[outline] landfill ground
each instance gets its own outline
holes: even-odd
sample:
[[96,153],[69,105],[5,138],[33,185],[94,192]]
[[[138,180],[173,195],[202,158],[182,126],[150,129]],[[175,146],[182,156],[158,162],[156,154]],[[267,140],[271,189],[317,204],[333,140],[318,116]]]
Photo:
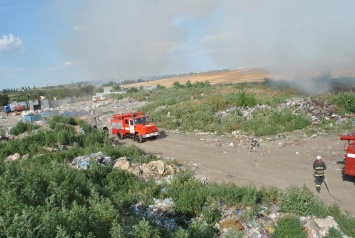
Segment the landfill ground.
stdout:
[[[146,141],[139,144],[128,138],[120,142],[125,145],[135,144],[147,153],[153,153],[165,157],[173,158],[186,167],[194,170],[198,179],[209,182],[214,181],[219,183],[232,182],[241,185],[254,185],[258,188],[262,186],[273,186],[285,189],[292,184],[299,186],[307,185],[325,204],[330,205],[337,202],[343,210],[347,210],[353,215],[355,215],[355,208],[354,204],[355,192],[355,177],[343,182],[341,169],[343,165],[336,163],[344,157],[344,141],[340,141],[338,136],[319,136],[310,138],[294,139],[279,139],[271,141],[263,141],[255,151],[250,151],[245,148],[240,150],[234,146],[231,146],[231,140],[225,137],[221,137],[205,134],[194,134],[172,133],[165,132],[159,139],[151,141]],[[312,164],[317,155],[321,155],[327,165],[326,178],[332,197],[323,183],[320,194],[318,194],[315,189]]]
[[[141,143],[134,142],[129,137],[117,143],[126,146],[134,144],[147,153],[153,153],[164,158],[176,159],[179,163],[195,172],[198,179],[209,182],[215,181],[220,183],[227,182],[232,182],[239,185],[272,186],[284,189],[293,184],[300,186],[306,185],[328,205],[338,203],[342,209],[350,212],[355,216],[355,177],[343,181],[341,169],[344,165],[336,163],[345,155],[344,146],[345,142],[340,140],[338,136],[319,135],[309,136],[298,135],[281,138],[268,138],[260,139],[260,146],[253,152],[244,147],[238,147],[235,140],[235,135],[220,136],[204,133],[182,133],[175,131],[166,131],[160,127],[161,135],[158,139]],[[314,182],[312,164],[317,155],[321,155],[327,164],[326,177],[330,191],[334,199],[327,190],[324,183],[320,194],[316,193]],[[114,103],[106,103],[101,109],[116,112],[134,110],[141,105],[133,103]],[[7,116],[3,112],[0,127],[4,129],[14,125],[19,121],[20,117],[14,114]],[[92,102],[71,103],[66,110],[92,105]],[[117,136],[109,135],[114,140],[118,140]],[[124,105],[123,109],[117,105]]]

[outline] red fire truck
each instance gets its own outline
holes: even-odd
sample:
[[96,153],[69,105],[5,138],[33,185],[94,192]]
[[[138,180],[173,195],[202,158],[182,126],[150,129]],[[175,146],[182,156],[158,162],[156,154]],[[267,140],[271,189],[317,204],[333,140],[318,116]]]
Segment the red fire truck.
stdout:
[[355,133],[348,133],[350,134],[340,136],[340,140],[347,140],[347,142],[344,147],[344,149],[346,152],[344,160],[343,176],[355,176]]
[[132,112],[130,113],[113,115],[110,121],[112,135],[117,134],[118,138],[121,140],[128,136],[132,138],[139,143],[146,139],[153,139],[157,138],[160,134],[155,124],[149,121],[149,117],[142,112]]

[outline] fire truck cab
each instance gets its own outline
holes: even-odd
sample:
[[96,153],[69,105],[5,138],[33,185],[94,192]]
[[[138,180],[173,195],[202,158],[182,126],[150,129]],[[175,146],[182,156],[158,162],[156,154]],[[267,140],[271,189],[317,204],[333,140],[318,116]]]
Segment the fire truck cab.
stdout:
[[344,159],[344,163],[343,174],[345,176],[355,176],[355,133],[351,133],[346,135],[341,135],[340,138],[342,140],[347,140],[347,142],[344,147],[344,149],[346,152]]
[[149,116],[147,116],[142,112],[132,112],[130,113],[113,115],[110,121],[112,135],[117,134],[118,138],[122,140],[128,136],[139,143],[146,139],[155,139],[160,134],[157,128],[153,123],[149,121]]

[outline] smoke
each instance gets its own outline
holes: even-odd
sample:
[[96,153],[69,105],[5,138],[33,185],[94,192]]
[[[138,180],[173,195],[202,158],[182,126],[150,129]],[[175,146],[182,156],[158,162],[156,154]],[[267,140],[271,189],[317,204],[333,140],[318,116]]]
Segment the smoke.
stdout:
[[64,55],[70,60],[83,62],[93,79],[128,77],[169,73],[176,73],[223,68],[254,67],[264,67],[281,78],[303,79],[302,84],[307,88],[307,78],[313,77],[325,71],[342,72],[355,66],[355,46],[355,22],[352,11],[355,6],[354,1],[304,0],[279,1],[271,0],[227,0],[223,1],[211,0],[193,0],[169,1],[157,0],[111,1],[107,0],[101,1],[87,0],[89,1],[53,1],[52,5],[56,12],[70,28],[69,34],[53,33]]

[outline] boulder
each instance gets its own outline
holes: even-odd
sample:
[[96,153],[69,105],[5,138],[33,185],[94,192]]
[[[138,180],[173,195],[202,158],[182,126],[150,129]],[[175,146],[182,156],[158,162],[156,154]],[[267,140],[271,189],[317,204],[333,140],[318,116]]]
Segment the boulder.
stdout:
[[122,157],[118,159],[117,160],[114,165],[114,166],[112,167],[117,168],[124,170],[128,170],[130,167],[131,166],[129,161],[128,161],[127,157]]
[[12,155],[11,155],[9,159],[11,161],[19,160],[21,157],[21,155],[17,153],[16,153]]

